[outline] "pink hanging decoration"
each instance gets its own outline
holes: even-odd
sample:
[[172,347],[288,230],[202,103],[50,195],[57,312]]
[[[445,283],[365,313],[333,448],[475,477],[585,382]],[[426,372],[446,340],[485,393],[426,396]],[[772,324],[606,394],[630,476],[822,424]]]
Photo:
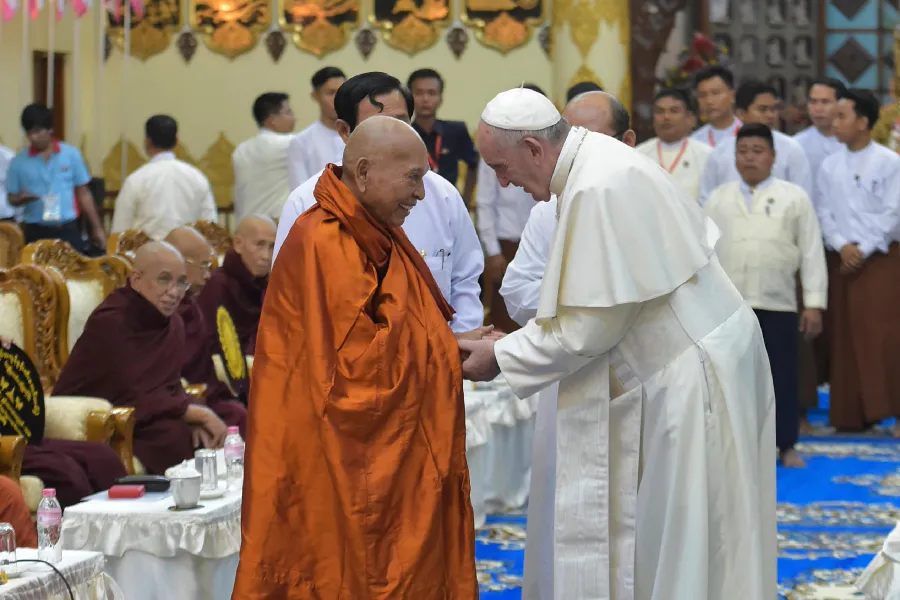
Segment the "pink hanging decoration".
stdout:
[[36,20],[38,18],[40,10],[43,8],[43,0],[28,0],[28,5],[29,15],[32,20]]
[[132,11],[134,16],[138,18],[144,18],[144,4],[143,0],[131,0]]
[[123,12],[121,4],[116,0],[105,0],[105,6],[107,11],[112,14],[115,22],[121,21]]
[[0,0],[0,17],[4,21],[8,21],[12,19],[17,9],[17,0]]
[[73,9],[77,17],[80,17],[84,16],[90,7],[90,0],[72,0]]

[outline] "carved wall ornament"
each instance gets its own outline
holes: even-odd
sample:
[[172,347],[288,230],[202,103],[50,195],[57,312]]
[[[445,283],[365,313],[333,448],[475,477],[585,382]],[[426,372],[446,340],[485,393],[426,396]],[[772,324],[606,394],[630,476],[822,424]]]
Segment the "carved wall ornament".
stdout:
[[461,17],[463,23],[475,30],[476,39],[486,46],[493,48],[504,54],[527,43],[531,36],[533,28],[545,20],[543,0],[465,0]]
[[270,28],[272,19],[269,0],[194,0],[190,17],[192,27],[202,33],[204,44],[212,51],[232,59],[253,49],[256,45],[262,33]]
[[383,38],[391,46],[412,56],[432,46],[437,42],[440,29],[447,25],[449,10],[447,0],[372,0],[373,4],[369,12],[371,24],[384,31]]
[[104,54],[104,62],[108,61],[109,57],[111,53],[113,44],[110,38],[108,29],[104,35],[104,46],[103,50]]
[[[147,0],[143,17],[131,14],[130,49],[130,54],[143,61],[166,50],[171,43],[174,32],[180,29],[182,25],[182,0]],[[124,15],[118,10],[116,14],[107,13],[107,31],[113,42],[120,50],[124,51]]]
[[451,51],[457,59],[461,58],[469,42],[469,36],[464,26],[458,25],[454,25],[448,32],[446,38],[447,44]]
[[589,52],[599,37],[600,16],[595,0],[575,0],[568,12],[568,21],[572,40],[582,57],[587,58]]
[[189,63],[195,54],[198,45],[195,34],[190,30],[185,30],[177,37],[176,46],[185,63]]
[[279,30],[271,30],[267,35],[265,39],[266,49],[273,61],[277,63],[280,59],[286,47],[285,35]]
[[[126,145],[126,167],[127,171],[124,175],[121,172],[122,140],[120,138],[109,152],[103,162],[102,166],[106,189],[111,190],[119,190],[125,177],[147,162],[145,159],[135,145],[129,142]],[[104,206],[111,200],[105,199]]]
[[[606,88],[600,79],[586,64],[582,64],[572,77],[567,86],[568,89],[579,83],[588,82],[594,83],[604,89]],[[616,97],[626,106],[628,106],[623,99]]]
[[553,30],[551,25],[546,25],[540,29],[539,36],[538,38],[541,48],[548,58],[552,58],[553,52]]
[[377,37],[370,27],[365,27],[358,31],[355,37],[355,44],[358,50],[364,59],[368,59],[377,43]]
[[359,25],[360,19],[359,0],[279,0],[279,22],[284,29],[289,32],[296,46],[300,49],[320,57],[339,49],[347,43],[353,30]]

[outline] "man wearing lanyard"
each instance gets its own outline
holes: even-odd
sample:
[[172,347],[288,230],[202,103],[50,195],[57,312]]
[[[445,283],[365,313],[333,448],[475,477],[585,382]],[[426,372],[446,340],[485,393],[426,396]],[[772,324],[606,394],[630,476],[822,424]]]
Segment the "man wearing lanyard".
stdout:
[[409,77],[407,86],[414,98],[415,116],[412,125],[423,139],[428,153],[428,161],[432,170],[456,186],[458,178],[459,162],[464,162],[468,167],[462,195],[467,207],[471,207],[473,194],[477,178],[479,161],[477,152],[464,122],[458,121],[448,121],[437,119],[436,114],[442,103],[442,95],[444,83],[439,73],[431,69],[420,69],[412,73]]
[[735,116],[735,103],[734,76],[728,69],[719,65],[714,65],[705,68],[697,73],[694,80],[695,93],[699,106],[701,115],[707,120],[706,124],[695,131],[691,137],[714,148],[726,140],[734,137],[742,125],[741,121]]
[[105,248],[105,233],[88,186],[91,179],[78,149],[53,138],[52,112],[41,104],[32,104],[23,109],[21,123],[31,146],[18,153],[12,161],[7,176],[6,186],[10,205],[23,207],[22,218],[26,244],[42,239],[60,239],[67,242],[80,252],[86,249],[77,220],[76,203],[90,222],[92,242],[100,248]]

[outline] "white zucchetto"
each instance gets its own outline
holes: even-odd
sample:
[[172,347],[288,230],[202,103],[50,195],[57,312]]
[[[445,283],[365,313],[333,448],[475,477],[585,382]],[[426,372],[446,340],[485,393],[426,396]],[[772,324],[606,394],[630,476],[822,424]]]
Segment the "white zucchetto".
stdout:
[[489,125],[500,129],[520,131],[537,131],[553,126],[561,119],[560,113],[551,101],[543,95],[539,93],[526,88],[515,88],[501,93],[494,97],[487,105],[481,115],[481,120]]

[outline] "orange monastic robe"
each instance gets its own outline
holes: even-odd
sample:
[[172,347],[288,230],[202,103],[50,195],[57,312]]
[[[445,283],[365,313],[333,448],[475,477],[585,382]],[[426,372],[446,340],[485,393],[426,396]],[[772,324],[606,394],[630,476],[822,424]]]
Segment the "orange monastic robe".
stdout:
[[340,181],[340,167],[328,166],[314,190],[318,205],[297,219],[274,267],[261,316],[251,387],[246,480],[243,501],[243,540],[233,600],[466,600],[478,598],[474,556],[474,524],[465,451],[465,419],[460,358],[456,340],[447,323],[453,315],[427,267],[400,228],[387,229],[376,222]]

